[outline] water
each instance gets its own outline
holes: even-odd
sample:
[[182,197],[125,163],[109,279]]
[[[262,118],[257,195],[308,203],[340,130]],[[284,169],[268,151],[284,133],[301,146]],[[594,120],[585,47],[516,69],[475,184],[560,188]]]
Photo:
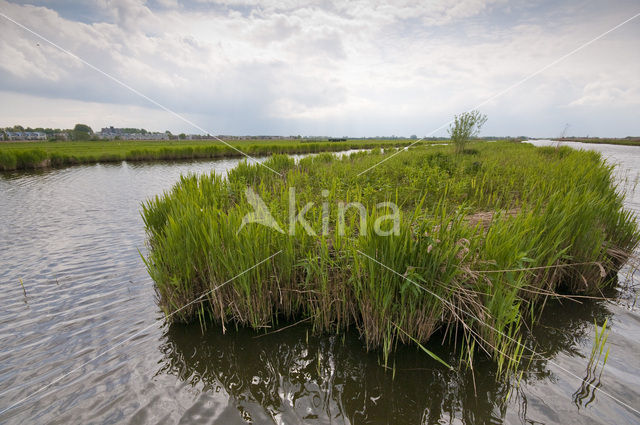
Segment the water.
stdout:
[[[153,286],[139,254],[145,252],[145,235],[139,212],[140,202],[170,188],[183,172],[225,172],[237,164],[238,159],[207,162],[94,165],[39,172],[0,174],[0,412],[0,423],[252,423],[426,423],[638,423],[639,416],[560,369],[584,378],[594,336],[593,323],[609,319],[611,352],[604,373],[593,384],[638,409],[640,397],[640,318],[631,289],[618,289],[620,302],[552,303],[532,335],[547,358],[534,362],[517,388],[495,381],[492,364],[478,356],[474,370],[449,371],[413,347],[399,348],[388,370],[381,366],[378,353],[365,351],[356,334],[313,336],[302,323],[277,333],[262,335],[242,329],[224,334],[214,325],[203,333],[198,326],[166,325],[157,305]],[[635,176],[640,169],[640,148],[604,145],[585,145],[620,163],[621,175]],[[446,360],[456,363],[452,353],[435,338],[428,347]],[[640,212],[640,198],[628,198],[628,207]],[[622,286],[630,282],[623,269],[620,277]]]

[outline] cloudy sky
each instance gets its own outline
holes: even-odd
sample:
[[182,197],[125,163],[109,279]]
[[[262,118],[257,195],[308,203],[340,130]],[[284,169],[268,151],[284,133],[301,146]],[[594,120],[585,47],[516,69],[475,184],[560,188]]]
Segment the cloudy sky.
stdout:
[[[460,0],[456,1],[330,1],[180,0],[0,1],[0,41],[0,127],[11,125],[69,127],[80,121],[96,129],[109,125],[193,133],[200,131],[7,19],[16,21],[213,134],[256,134],[360,136],[430,134],[456,114],[484,103],[480,109],[490,117],[482,134],[545,137],[559,136],[567,125],[569,135],[616,136],[640,135],[640,16],[516,87],[486,103],[493,96],[640,12],[639,0],[547,1]],[[445,136],[445,128],[434,133]]]

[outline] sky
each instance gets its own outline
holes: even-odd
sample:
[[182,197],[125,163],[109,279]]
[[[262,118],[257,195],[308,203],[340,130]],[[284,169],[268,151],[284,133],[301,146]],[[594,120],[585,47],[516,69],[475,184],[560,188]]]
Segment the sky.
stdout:
[[[562,135],[610,137],[640,136],[640,15],[555,64],[560,59],[640,12],[639,0],[583,1],[514,1],[494,0],[422,1],[202,0],[189,2],[177,0],[0,1],[0,128],[17,124],[34,127],[70,128],[76,123],[86,123],[96,130],[106,126],[145,128],[149,130],[230,135],[377,136],[446,136],[447,123],[458,113],[477,108],[489,118],[480,135],[554,137]],[[108,75],[133,89],[124,88]],[[10,20],[29,28],[33,34]]]

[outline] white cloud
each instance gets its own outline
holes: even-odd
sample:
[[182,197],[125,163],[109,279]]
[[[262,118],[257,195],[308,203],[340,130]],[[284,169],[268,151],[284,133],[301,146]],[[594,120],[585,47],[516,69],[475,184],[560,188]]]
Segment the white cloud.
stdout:
[[608,76],[602,76],[597,80],[586,83],[579,98],[571,102],[568,106],[606,107],[611,105],[615,105],[627,107],[636,107],[640,106],[640,81],[632,87],[617,80]]
[[[87,124],[96,130],[109,125],[117,125],[125,127],[141,127],[161,131],[168,129],[177,133],[184,131],[193,132],[193,128],[176,118],[161,110],[130,105],[117,105],[95,102],[87,102],[76,100],[44,98],[11,92],[0,92],[0,115],[6,122],[15,123],[24,123],[28,125],[56,128],[71,128],[78,123]],[[202,119],[202,116],[188,115],[187,117],[194,120]],[[30,122],[26,123],[24,117],[30,117]]]

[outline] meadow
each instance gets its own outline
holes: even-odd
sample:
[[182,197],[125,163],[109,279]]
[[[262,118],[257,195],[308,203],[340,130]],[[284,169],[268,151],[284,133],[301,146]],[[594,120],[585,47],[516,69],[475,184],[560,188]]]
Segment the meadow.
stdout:
[[216,140],[128,141],[113,140],[109,141],[57,141],[35,142],[0,142],[0,171],[54,167],[62,167],[71,165],[102,162],[174,160],[210,159],[243,156],[235,148],[251,156],[263,156],[277,153],[298,154],[356,149],[364,149],[382,146],[407,146],[412,142],[408,140],[376,140],[372,139],[352,140],[334,142],[299,139],[273,140],[253,140],[235,140],[228,143],[234,148]]
[[[148,235],[149,254],[144,260],[156,286],[160,305],[171,321],[213,323],[223,327],[248,326],[261,333],[293,321],[308,321],[316,332],[342,333],[347,328],[357,329],[368,349],[380,349],[385,360],[398,344],[415,344],[438,360],[423,344],[435,337],[459,351],[462,363],[471,364],[475,353],[484,352],[495,359],[499,374],[514,370],[526,356],[520,332],[541,317],[546,298],[571,295],[598,296],[602,288],[614,282],[617,271],[640,241],[636,218],[623,208],[623,196],[612,180],[613,167],[594,152],[507,142],[478,143],[458,155],[451,146],[422,146],[399,153],[362,175],[357,175],[390,155],[389,151],[360,152],[340,159],[326,153],[296,161],[284,155],[274,155],[265,163],[281,176],[261,166],[242,163],[225,177],[216,174],[183,176],[173,189],[144,203],[142,213]],[[258,194],[284,232],[256,223],[242,225],[244,216],[253,210],[247,199],[247,186]],[[296,212],[311,202],[315,203],[304,215],[315,235],[296,220],[290,232],[290,189],[295,188]],[[391,209],[378,204],[391,201],[400,207],[398,224],[388,218]],[[358,202],[365,206],[364,214],[356,208],[340,211],[340,204]],[[345,233],[335,231],[343,216]]]

